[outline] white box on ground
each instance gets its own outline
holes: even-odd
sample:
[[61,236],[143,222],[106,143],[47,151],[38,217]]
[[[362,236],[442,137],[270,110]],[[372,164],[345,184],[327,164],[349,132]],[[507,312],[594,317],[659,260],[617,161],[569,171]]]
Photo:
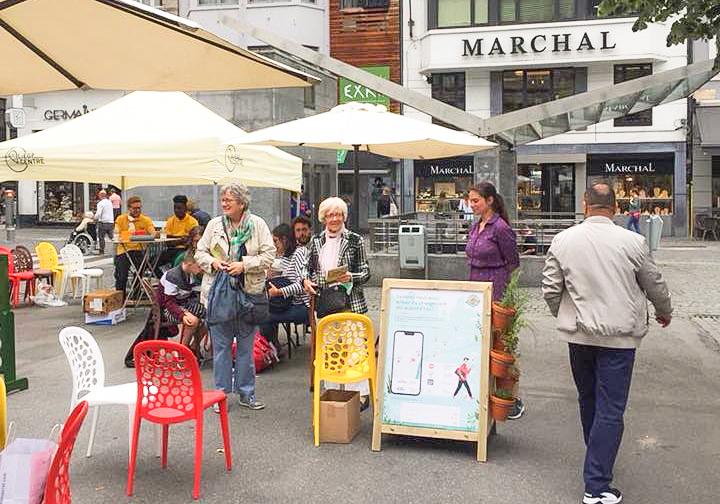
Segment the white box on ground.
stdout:
[[107,314],[95,315],[85,313],[85,323],[95,325],[116,325],[126,320],[127,313],[125,308],[120,308],[112,311]]

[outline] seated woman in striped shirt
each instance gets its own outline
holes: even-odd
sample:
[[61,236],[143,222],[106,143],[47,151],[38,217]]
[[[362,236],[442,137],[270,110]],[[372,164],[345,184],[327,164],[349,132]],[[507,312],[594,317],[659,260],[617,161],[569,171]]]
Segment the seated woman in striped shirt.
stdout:
[[268,321],[260,326],[260,331],[280,352],[280,345],[278,335],[278,324],[287,322],[305,324],[309,323],[308,314],[309,299],[303,288],[303,280],[306,275],[308,252],[305,246],[299,245],[290,226],[286,224],[281,224],[272,231],[273,240],[277,251],[277,257],[268,275],[268,295],[270,299],[270,315]]

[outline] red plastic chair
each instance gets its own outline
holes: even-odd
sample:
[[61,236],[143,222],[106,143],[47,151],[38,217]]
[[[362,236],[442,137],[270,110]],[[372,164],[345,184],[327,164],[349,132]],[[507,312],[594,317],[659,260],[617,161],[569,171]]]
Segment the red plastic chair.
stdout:
[[68,417],[62,429],[58,448],[53,458],[49,471],[44,493],[43,504],[71,504],[70,478],[69,471],[70,459],[78,433],[88,412],[88,405],[87,401],[80,401]]
[[33,268],[32,256],[26,248],[22,246],[17,246],[12,251],[11,255],[13,263],[13,277],[18,279],[18,286],[13,293],[13,302],[15,305],[19,304],[19,283],[25,282],[24,302],[30,302],[30,297],[35,295],[36,287],[36,279],[38,274]]
[[[10,293],[11,302],[13,306],[17,306],[19,303],[19,297],[20,285],[22,281],[29,281],[34,283],[34,273],[30,272],[15,272],[14,263],[14,258],[11,249],[4,247],[0,247],[0,255],[6,255],[8,262],[8,276],[11,288]],[[26,292],[28,287],[26,285]]]
[[141,419],[163,425],[161,465],[166,469],[169,425],[194,420],[195,424],[195,460],[193,498],[199,499],[203,443],[203,422],[204,410],[217,403],[220,409],[220,418],[227,470],[231,471],[232,463],[226,394],[221,390],[203,391],[199,367],[195,357],[190,349],[179,343],[161,340],[153,340],[140,343],[134,348],[134,357],[138,389],[138,395],[132,435],[130,461],[128,472],[127,495],[132,497],[140,425]]

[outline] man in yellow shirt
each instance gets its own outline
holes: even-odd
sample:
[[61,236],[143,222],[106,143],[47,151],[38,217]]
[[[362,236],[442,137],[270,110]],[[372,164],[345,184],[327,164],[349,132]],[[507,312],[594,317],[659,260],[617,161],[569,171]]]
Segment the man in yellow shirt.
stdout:
[[[119,240],[124,232],[136,233],[140,232],[144,232],[150,235],[154,235],[155,229],[152,220],[147,216],[142,214],[142,202],[139,197],[135,196],[127,200],[128,213],[119,215],[115,223],[116,236]],[[125,293],[130,267],[130,260],[127,255],[132,255],[133,262],[138,265],[142,258],[141,244],[135,244],[127,243],[117,245],[115,261],[115,283],[116,289]]]
[[183,238],[183,242],[168,248],[162,253],[159,259],[156,273],[159,278],[162,274],[161,265],[173,264],[178,254],[182,253],[186,247],[186,241],[191,229],[199,225],[197,221],[188,211],[188,198],[184,195],[176,195],[173,199],[173,208],[174,214],[167,219],[165,226],[166,235],[170,238]]

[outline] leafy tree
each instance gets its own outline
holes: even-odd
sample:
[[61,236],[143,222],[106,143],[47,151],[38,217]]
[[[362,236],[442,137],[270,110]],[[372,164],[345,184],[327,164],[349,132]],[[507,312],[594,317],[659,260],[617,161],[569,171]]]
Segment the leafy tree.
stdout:
[[600,17],[631,15],[638,17],[633,26],[633,31],[639,31],[647,28],[649,23],[663,22],[669,19],[673,20],[670,32],[666,38],[667,46],[683,43],[688,39],[704,39],[709,40],[714,37],[718,52],[714,64],[715,69],[720,69],[720,0],[603,0],[599,6],[598,13]]

